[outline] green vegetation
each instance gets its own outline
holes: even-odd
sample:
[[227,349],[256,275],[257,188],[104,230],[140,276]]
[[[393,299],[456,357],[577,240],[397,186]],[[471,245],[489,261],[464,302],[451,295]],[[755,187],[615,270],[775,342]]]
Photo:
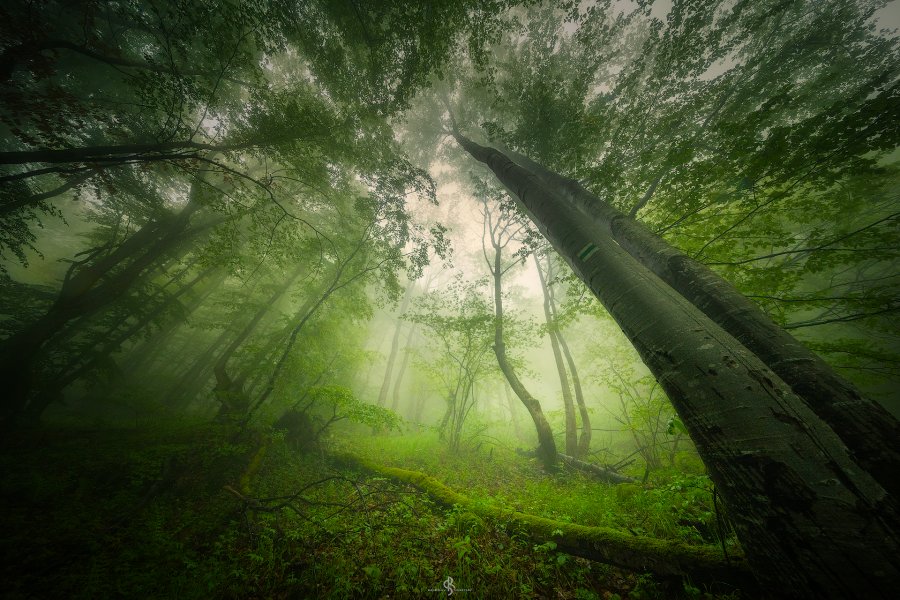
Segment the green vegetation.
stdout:
[[[554,518],[554,530],[580,523],[615,528],[627,540],[634,528],[663,539],[682,540],[716,555],[716,526],[702,515],[713,507],[705,478],[661,474],[650,489],[635,486],[624,494],[621,487],[594,484],[578,472],[542,477],[531,460],[497,449],[489,461],[485,450],[451,454],[434,434],[378,437],[341,433],[345,450],[381,456],[391,463],[429,469],[432,481],[453,482],[454,489],[466,489],[465,507],[456,496],[444,497],[326,456],[296,453],[279,435],[272,438],[227,427],[198,424],[163,430],[47,430],[38,437],[9,439],[25,453],[14,459],[6,453],[2,468],[9,474],[1,491],[5,506],[3,551],[7,598],[58,595],[75,598],[129,596],[200,598],[211,597],[417,597],[452,576],[457,588],[472,588],[474,597],[536,598],[558,593],[571,598],[657,598],[680,597],[728,597],[728,585],[710,586],[679,577],[669,580],[637,575],[562,552],[550,530],[546,539],[513,520],[492,518],[487,508],[506,505],[538,517]],[[696,520],[710,526],[700,531],[685,523]],[[650,528],[655,520],[669,521],[669,528]],[[472,475],[475,464],[485,466],[477,478]],[[552,511],[555,497],[567,500]],[[69,468],[72,460],[80,464],[77,472]],[[728,548],[739,553],[732,537]]]
[[5,0],[0,8],[0,554],[3,595],[15,598],[401,598],[411,597],[545,598],[894,598],[900,585],[900,274],[900,3],[881,0],[137,0],[121,1]]

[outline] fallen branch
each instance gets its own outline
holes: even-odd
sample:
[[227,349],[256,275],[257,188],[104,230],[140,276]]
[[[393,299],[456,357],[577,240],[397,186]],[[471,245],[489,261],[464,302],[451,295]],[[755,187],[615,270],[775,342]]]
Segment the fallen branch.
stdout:
[[613,484],[630,483],[638,483],[635,479],[621,474],[610,468],[605,468],[595,464],[586,462],[571,456],[559,453],[558,456],[563,463],[569,466],[593,475],[602,481]]
[[380,465],[350,454],[343,454],[335,457],[340,462],[411,485],[427,493],[442,505],[462,507],[480,517],[519,526],[533,538],[543,541],[553,540],[559,550],[570,554],[640,572],[651,572],[664,577],[690,577],[694,583],[724,582],[737,586],[746,591],[755,589],[757,585],[743,557],[739,555],[726,558],[718,548],[707,546],[693,546],[677,541],[637,536],[606,527],[576,525],[519,512],[506,507],[478,503],[454,491],[437,480],[419,472]]
[[[569,455],[558,453],[557,456],[562,462],[568,466],[590,474],[605,482],[613,484],[632,483],[637,483],[637,480],[619,473],[612,467],[604,467],[578,459]],[[516,451],[519,455],[533,458],[537,453],[533,450],[524,450],[516,448]]]

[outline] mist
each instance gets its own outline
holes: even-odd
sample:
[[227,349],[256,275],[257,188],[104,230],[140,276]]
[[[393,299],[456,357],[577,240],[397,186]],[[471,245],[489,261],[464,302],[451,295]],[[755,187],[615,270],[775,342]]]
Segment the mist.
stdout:
[[900,544],[900,331],[898,327],[900,158],[899,5],[885,1],[715,2],[535,1],[186,3],[142,0],[126,3],[12,2],[0,10],[0,432],[4,595],[13,598],[414,598],[459,595],[475,598],[888,598],[897,593]]

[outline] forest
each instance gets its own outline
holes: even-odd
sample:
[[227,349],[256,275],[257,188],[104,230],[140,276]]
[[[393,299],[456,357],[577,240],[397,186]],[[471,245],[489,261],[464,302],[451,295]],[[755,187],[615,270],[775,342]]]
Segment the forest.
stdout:
[[6,598],[501,598],[595,600],[803,598],[897,598],[900,568],[900,2],[871,0],[8,0],[0,5],[0,574]]

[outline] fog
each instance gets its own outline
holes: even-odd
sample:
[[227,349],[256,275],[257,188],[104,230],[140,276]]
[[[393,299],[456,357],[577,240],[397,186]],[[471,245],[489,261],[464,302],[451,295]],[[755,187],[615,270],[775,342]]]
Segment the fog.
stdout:
[[892,598],[900,580],[897,496],[900,492],[900,331],[898,327],[900,158],[900,9],[887,1],[711,2],[552,1],[186,3],[140,0],[130,3],[7,2],[0,27],[0,444],[5,597],[410,598],[461,595],[477,598]]

